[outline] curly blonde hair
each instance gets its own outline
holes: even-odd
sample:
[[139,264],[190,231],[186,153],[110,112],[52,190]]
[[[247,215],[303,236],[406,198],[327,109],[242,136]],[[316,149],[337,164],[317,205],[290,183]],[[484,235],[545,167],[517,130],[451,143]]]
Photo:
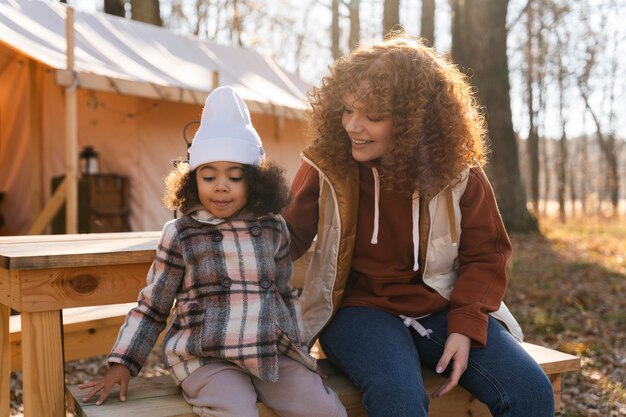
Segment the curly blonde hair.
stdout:
[[465,76],[456,66],[414,37],[402,34],[397,34],[371,46],[358,48],[349,55],[338,60],[323,79],[320,86],[311,90],[308,113],[314,137],[314,146],[340,169],[347,170],[354,164],[351,154],[351,143],[341,121],[344,108],[343,95],[353,94],[356,101],[364,104],[365,111],[377,114],[391,114],[394,130],[390,151],[381,158],[382,186],[411,194],[416,191],[426,196],[432,196],[457,178],[464,168],[485,164],[487,151],[485,121],[474,96],[474,92]]

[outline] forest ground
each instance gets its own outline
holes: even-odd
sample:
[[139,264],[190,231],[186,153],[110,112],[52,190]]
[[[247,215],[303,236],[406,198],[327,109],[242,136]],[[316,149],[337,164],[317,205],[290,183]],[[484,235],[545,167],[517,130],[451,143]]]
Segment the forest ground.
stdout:
[[576,219],[563,224],[552,218],[544,218],[540,220],[542,234],[511,234],[515,256],[510,264],[509,285],[505,300],[525,331],[526,341],[544,345],[580,356],[582,360],[581,372],[566,374],[563,379],[562,409],[560,417],[603,417],[626,416],[626,307],[626,218],[617,218],[594,218]]
[[[607,417],[626,416],[626,217],[616,218],[592,218],[576,219],[561,225],[555,218],[541,218],[541,234],[510,234],[515,254],[509,265],[509,285],[505,300],[525,331],[526,341],[547,346],[580,356],[582,360],[581,372],[564,374],[563,382],[561,417]],[[104,370],[104,356],[66,363],[66,383],[72,384],[91,379]],[[11,380],[11,416],[23,415],[21,400],[21,373],[15,373]],[[166,374],[157,355],[154,351],[141,373],[146,376]]]

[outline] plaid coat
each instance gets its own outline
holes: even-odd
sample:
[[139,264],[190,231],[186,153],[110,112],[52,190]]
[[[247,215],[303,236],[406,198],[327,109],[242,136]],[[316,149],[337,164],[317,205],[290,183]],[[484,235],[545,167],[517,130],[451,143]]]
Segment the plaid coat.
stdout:
[[166,327],[168,318],[173,311],[163,344],[164,360],[176,382],[180,383],[195,370],[215,359],[227,360],[236,364],[264,381],[278,381],[278,354],[285,354],[315,371],[316,362],[302,347],[300,336],[302,325],[299,309],[299,300],[289,283],[292,273],[288,230],[282,217],[274,215],[255,217],[243,212],[236,218],[226,220],[214,217],[206,210],[199,210],[166,223],[157,248],[156,257],[147,275],[147,285],[138,295],[138,305],[128,313],[108,360],[112,363],[119,363],[129,368],[133,376],[137,375],[162,330]]

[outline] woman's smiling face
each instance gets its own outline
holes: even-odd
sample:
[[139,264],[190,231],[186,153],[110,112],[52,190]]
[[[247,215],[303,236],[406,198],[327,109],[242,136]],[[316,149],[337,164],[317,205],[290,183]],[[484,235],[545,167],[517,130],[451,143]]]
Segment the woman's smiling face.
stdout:
[[347,93],[343,96],[344,110],[342,116],[342,125],[346,131],[350,139],[352,146],[352,155],[355,160],[361,162],[373,161],[380,158],[388,152],[391,145],[393,129],[393,122],[391,114],[376,114],[365,111],[365,105],[357,101],[352,93]]

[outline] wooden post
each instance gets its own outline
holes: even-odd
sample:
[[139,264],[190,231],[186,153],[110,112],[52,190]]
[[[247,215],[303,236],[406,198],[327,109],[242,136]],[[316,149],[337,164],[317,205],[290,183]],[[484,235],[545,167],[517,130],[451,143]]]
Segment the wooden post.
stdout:
[[42,84],[38,69],[38,63],[31,59],[29,61],[29,86],[30,90],[29,131],[29,150],[28,155],[31,175],[30,186],[30,217],[31,222],[35,220],[42,209],[42,152],[41,129],[42,112],[41,111]]
[[23,372],[24,416],[57,417],[65,417],[64,386],[64,365],[62,347],[62,331],[61,310],[32,313],[21,311],[22,327],[22,352]]
[[74,72],[74,9],[68,6],[66,21],[67,59],[67,69],[74,77],[72,84],[66,88],[65,93],[66,109],[66,168],[65,172],[66,182],[66,234],[77,233],[78,229],[78,183],[79,175],[78,170],[77,121],[77,82]]
[[[0,396],[0,416],[8,416],[10,413],[10,363],[9,324],[10,308],[6,305],[0,303],[0,385],[1,389]],[[4,278],[1,274],[0,278]]]
[[212,74],[212,89],[217,89],[219,86],[219,75],[217,70],[213,70],[211,76]]

